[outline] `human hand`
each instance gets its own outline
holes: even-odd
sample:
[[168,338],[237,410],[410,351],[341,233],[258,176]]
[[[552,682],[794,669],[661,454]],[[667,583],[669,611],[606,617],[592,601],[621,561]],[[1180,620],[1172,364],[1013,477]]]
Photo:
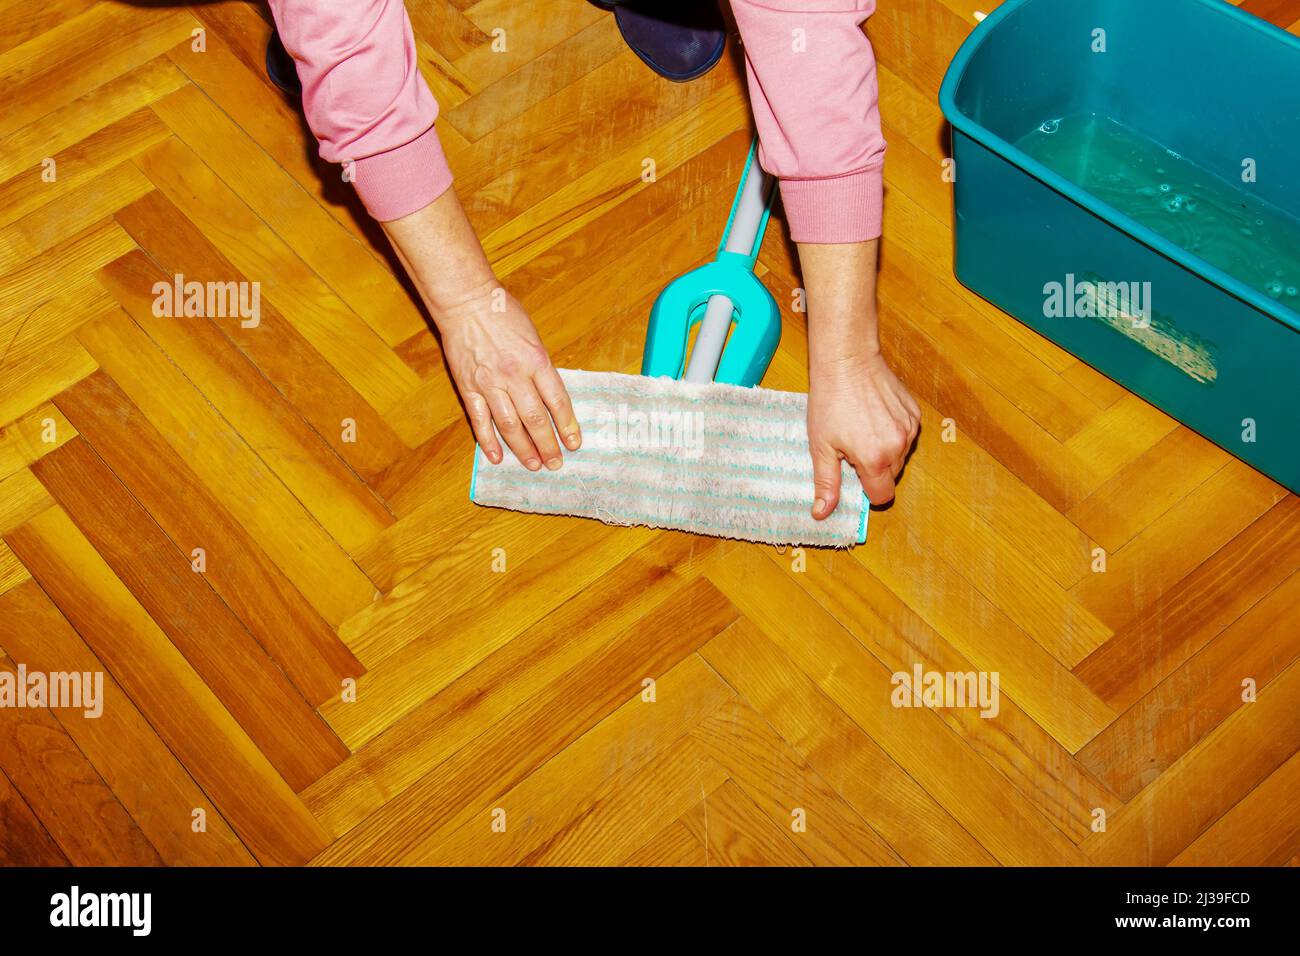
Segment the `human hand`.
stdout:
[[520,303],[494,280],[440,310],[437,320],[442,336],[443,351],[478,442],[490,461],[500,463],[503,455],[497,431],[517,458],[531,471],[539,470],[543,463],[552,471],[562,466],[562,453],[556,438],[556,429],[566,448],[574,451],[581,446],[581,434],[568,393],[532,322]]
[[864,356],[845,360],[816,363],[810,368],[810,387],[808,409],[808,433],[814,469],[815,501],[811,514],[820,521],[831,514],[839,503],[842,458],[852,464],[872,504],[884,504],[894,498],[896,478],[919,431],[921,416],[919,405],[876,350]]

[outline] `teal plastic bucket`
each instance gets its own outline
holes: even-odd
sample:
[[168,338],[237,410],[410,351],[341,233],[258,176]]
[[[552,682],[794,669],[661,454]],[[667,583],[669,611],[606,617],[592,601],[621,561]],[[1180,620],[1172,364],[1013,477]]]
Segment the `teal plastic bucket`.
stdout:
[[[1217,0],[1007,0],[976,29],[958,52],[943,83],[939,100],[953,131],[956,275],[964,285],[1231,452],[1295,491],[1300,491],[1300,421],[1294,395],[1300,362],[1300,300],[1222,269],[1197,253],[1192,230],[1151,228],[1078,182],[1084,178],[1055,163],[1050,168],[1023,148],[1035,132],[1068,117],[1103,117],[1158,143],[1178,159],[1300,221],[1300,39]],[[1283,275],[1278,287],[1297,280]]]

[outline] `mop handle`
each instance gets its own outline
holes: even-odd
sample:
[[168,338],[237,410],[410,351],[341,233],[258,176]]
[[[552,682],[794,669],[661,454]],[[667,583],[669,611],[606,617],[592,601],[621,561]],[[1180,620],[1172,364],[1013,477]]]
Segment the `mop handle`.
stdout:
[[[756,161],[755,150],[752,146],[733,207],[721,252],[753,258],[757,255],[757,246],[761,241],[761,228],[767,218],[771,181]],[[686,381],[704,383],[712,381],[717,370],[730,329],[734,310],[732,300],[723,294],[714,294],[709,298],[684,377]]]

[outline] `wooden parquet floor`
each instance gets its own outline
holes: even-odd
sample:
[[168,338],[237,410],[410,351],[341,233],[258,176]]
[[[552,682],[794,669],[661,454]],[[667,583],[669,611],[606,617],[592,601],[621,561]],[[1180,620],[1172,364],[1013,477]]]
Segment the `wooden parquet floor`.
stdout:
[[[799,552],[476,508],[466,500],[472,440],[420,309],[335,169],[322,167],[296,108],[262,76],[269,15],[256,5],[0,0],[0,670],[104,672],[102,717],[60,707],[0,708],[0,861],[10,864],[1297,864],[1300,844],[1300,500],[961,288],[951,274],[951,194],[940,173],[947,143],[935,93],[951,55],[992,0],[882,0],[868,27],[879,57],[889,159],[880,310],[888,354],[924,407],[924,432],[893,507],[874,515],[869,543],[851,552]],[[559,366],[636,371],[650,302],[668,279],[712,255],[751,134],[736,48],[714,72],[686,86],[657,81],[623,45],[610,15],[581,0],[438,0],[411,5],[423,70],[444,108],[438,124],[464,201],[500,275],[530,311]],[[180,273],[192,281],[260,282],[261,320],[154,317],[154,284]],[[891,673],[997,671],[999,711],[894,707]],[[806,388],[804,316],[789,311],[768,386]],[[791,245],[774,217],[759,271],[781,302],[799,285]],[[1300,0],[1245,0],[1251,11],[1300,33]]]

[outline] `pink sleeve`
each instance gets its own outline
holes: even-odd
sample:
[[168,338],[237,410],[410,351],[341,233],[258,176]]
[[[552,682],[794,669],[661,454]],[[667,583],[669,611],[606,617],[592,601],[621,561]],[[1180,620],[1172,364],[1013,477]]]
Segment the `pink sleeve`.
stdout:
[[303,89],[303,105],[308,123],[319,142],[321,157],[332,163],[354,162],[351,179],[369,213],[381,222],[401,218],[428,205],[446,190],[453,179],[433,124],[439,107],[419,71],[412,29],[402,0],[269,0],[282,41],[295,60]]
[[886,144],[881,133],[875,55],[860,25],[875,11],[875,0],[732,0],[732,8],[743,39],[752,107],[760,139],[759,161],[765,170],[780,178],[783,203],[793,239],[798,242],[849,243],[880,237],[883,199],[882,171]]

